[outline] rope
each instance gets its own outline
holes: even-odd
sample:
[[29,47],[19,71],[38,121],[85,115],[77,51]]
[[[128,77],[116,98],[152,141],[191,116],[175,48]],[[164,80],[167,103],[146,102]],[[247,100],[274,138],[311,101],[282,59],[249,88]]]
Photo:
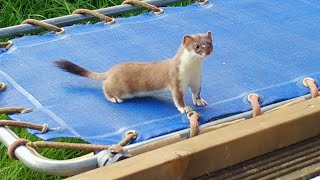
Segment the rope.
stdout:
[[198,0],[199,4],[204,5],[210,2],[207,0]]
[[110,146],[111,147],[107,149],[113,152],[122,153],[124,152],[124,149],[122,147],[126,145],[132,141],[132,140],[136,139],[137,135],[136,131],[132,130],[131,130],[127,132],[126,135],[118,144]]
[[[121,153],[125,150],[121,147],[124,146],[137,137],[137,133],[134,131],[128,131],[125,138],[121,140],[118,144],[110,146],[106,145],[99,145],[89,144],[75,143],[53,142],[42,141],[32,142],[28,140],[24,139],[17,139],[14,143],[9,146],[8,151],[9,156],[14,159],[17,159],[15,155],[14,154],[15,149],[21,145],[25,145],[29,147],[34,149],[45,148],[67,149],[72,150],[84,150],[93,152],[94,151],[111,150],[112,152]],[[12,121],[3,121],[4,123],[0,125],[11,125]],[[48,129],[48,127],[46,126],[41,126],[41,130],[43,131]],[[26,123],[30,129],[30,126],[34,127],[34,124],[33,124]],[[36,126],[39,130],[40,125]],[[19,123],[17,127],[22,127],[22,126],[18,126],[20,125]],[[1,120],[0,123],[2,122]]]
[[40,27],[44,27],[45,28],[56,32],[56,34],[62,34],[64,33],[64,29],[62,28],[60,28],[56,26],[42,21],[34,19],[28,19],[24,20],[21,24],[30,24],[35,25]]
[[128,133],[125,138],[121,140],[118,144],[109,146],[110,145],[96,145],[92,144],[74,143],[52,142],[42,141],[32,142],[28,142],[27,145],[31,147],[36,149],[41,148],[52,148],[61,149],[78,150],[97,151],[107,150],[111,150],[117,152],[122,152],[124,151],[122,147],[123,146],[127,144],[135,138],[136,138],[136,133]]
[[48,125],[48,124],[39,125],[39,124],[28,123],[15,121],[9,120],[0,120],[0,126],[6,126],[15,127],[19,127],[31,129],[37,130],[42,132],[40,133],[45,133],[49,130]]
[[123,146],[125,146],[126,145],[134,139],[136,139],[137,135],[136,131],[132,130],[131,130],[127,132],[125,137],[118,143],[118,145]]
[[5,48],[3,49],[8,50],[13,44],[13,42],[12,41],[9,41],[5,42],[1,42],[0,44],[0,48]]
[[21,139],[21,138],[16,140],[9,146],[8,151],[8,153],[9,157],[16,160],[18,159],[15,155],[14,153],[16,149],[17,148],[22,145],[24,145],[24,146],[31,141],[25,139]]
[[115,19],[95,11],[87,9],[78,9],[74,11],[73,10],[73,14],[83,14],[90,15],[94,17],[98,18],[109,24],[111,24],[115,23]]
[[0,91],[4,91],[6,88],[6,84],[2,82],[0,82]]
[[36,149],[41,148],[51,148],[60,149],[79,150],[96,151],[100,151],[104,150],[109,149],[110,146],[104,145],[85,144],[79,143],[72,143],[56,142],[38,141],[36,142],[28,142],[27,144],[28,146]]
[[259,96],[257,94],[253,93],[254,94],[249,94],[248,96],[248,100],[251,104],[253,112],[252,117],[254,117],[258,116],[262,114],[262,112],[259,102]]
[[32,109],[23,108],[17,107],[6,107],[4,108],[0,108],[0,114],[14,114],[18,113],[23,114],[28,113],[32,111]]
[[130,4],[143,7],[151,10],[155,13],[153,14],[161,14],[165,11],[164,10],[156,6],[145,2],[140,0],[125,0],[121,3],[124,4]]
[[307,77],[309,78],[305,78],[303,81],[303,84],[304,86],[309,88],[311,93],[311,98],[314,98],[318,96],[318,89],[316,83],[315,85],[315,80],[311,78]]
[[200,117],[200,116],[196,111],[192,111],[187,114],[187,118],[189,119],[190,125],[190,131],[189,138],[193,137],[198,135],[200,130],[199,129],[199,125],[198,121]]

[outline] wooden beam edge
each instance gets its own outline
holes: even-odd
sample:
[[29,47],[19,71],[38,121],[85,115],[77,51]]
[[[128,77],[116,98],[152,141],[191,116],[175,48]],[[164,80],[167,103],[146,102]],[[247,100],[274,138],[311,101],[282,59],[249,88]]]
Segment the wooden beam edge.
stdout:
[[148,179],[188,179],[200,176],[212,171],[218,170],[226,167],[252,158],[298,142],[320,134],[320,97],[308,100],[299,102],[277,110],[270,112],[249,120],[241,122],[176,143],[154,150],[144,153],[116,163],[110,166],[100,168],[69,178],[72,179]]

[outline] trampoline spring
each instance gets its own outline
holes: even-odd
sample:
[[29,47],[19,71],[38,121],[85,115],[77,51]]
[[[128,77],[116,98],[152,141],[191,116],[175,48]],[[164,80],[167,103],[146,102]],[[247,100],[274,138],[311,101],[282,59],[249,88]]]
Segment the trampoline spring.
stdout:
[[28,113],[32,111],[32,109],[25,108],[15,107],[3,107],[5,108],[0,108],[0,114],[14,114],[18,113],[23,114]]
[[314,79],[309,77],[303,79],[303,84],[304,86],[309,88],[310,90],[311,98],[314,98],[318,96],[318,89]]
[[248,100],[251,104],[253,113],[252,111],[252,117],[254,117],[258,116],[262,114],[262,112],[259,102],[259,98],[258,94],[254,93],[250,94],[248,96]]
[[164,10],[156,6],[145,2],[140,0],[125,0],[121,3],[124,4],[130,4],[143,7],[148,9],[152,10],[154,14],[159,15],[157,14],[161,14],[165,11]]
[[[13,42],[12,41],[9,41],[5,42],[1,42],[0,44],[0,48],[2,48],[6,51],[11,47],[13,46]],[[0,92],[1,90],[1,84],[0,86]]]
[[71,14],[81,14],[90,15],[94,17],[98,18],[104,21],[105,23],[110,24],[114,24],[116,22],[115,19],[100,13],[99,12],[87,9],[77,9]]
[[60,35],[64,33],[65,32],[64,29],[48,23],[38,20],[34,19],[28,19],[24,20],[21,24],[29,24],[34,25],[48,29],[56,32],[57,35]]
[[0,82],[0,91],[4,91],[6,88],[6,84],[2,82]]
[[189,118],[190,125],[190,129],[189,138],[193,137],[198,135],[200,130],[199,129],[199,121],[198,123],[200,116],[196,111],[190,111],[187,115],[188,120]]

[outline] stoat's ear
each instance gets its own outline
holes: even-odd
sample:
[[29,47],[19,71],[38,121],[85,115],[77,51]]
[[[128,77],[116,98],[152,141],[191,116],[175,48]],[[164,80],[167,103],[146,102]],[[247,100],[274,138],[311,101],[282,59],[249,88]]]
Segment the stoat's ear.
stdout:
[[193,39],[191,36],[187,35],[186,34],[183,38],[183,44],[186,48],[187,47],[192,43]]
[[211,31],[208,31],[207,34],[208,38],[212,41],[212,38]]

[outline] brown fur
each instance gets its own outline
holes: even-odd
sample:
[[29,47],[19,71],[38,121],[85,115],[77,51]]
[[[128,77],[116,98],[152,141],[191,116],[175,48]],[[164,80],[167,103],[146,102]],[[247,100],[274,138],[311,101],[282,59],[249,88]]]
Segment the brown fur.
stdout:
[[[181,57],[188,58],[183,56],[186,50],[194,53],[203,55],[199,59],[203,58],[212,52],[212,43],[211,34],[209,31],[208,34],[200,34],[184,36],[183,41],[176,55],[172,58],[164,61],[144,63],[130,62],[119,64],[113,67],[104,73],[97,73],[89,71],[69,61],[63,60],[55,61],[55,64],[60,68],[68,72],[93,79],[98,80],[103,80],[103,90],[106,98],[112,102],[118,103],[123,101],[123,98],[128,98],[136,96],[140,93],[163,90],[167,88],[170,88],[172,92],[174,102],[180,112],[184,113],[190,110],[185,106],[184,99],[184,91],[186,90],[181,87],[181,81],[183,81],[183,75],[182,78],[179,69],[182,63]],[[196,99],[200,99],[200,87],[196,87],[193,93]],[[199,56],[193,55],[197,58]]]

